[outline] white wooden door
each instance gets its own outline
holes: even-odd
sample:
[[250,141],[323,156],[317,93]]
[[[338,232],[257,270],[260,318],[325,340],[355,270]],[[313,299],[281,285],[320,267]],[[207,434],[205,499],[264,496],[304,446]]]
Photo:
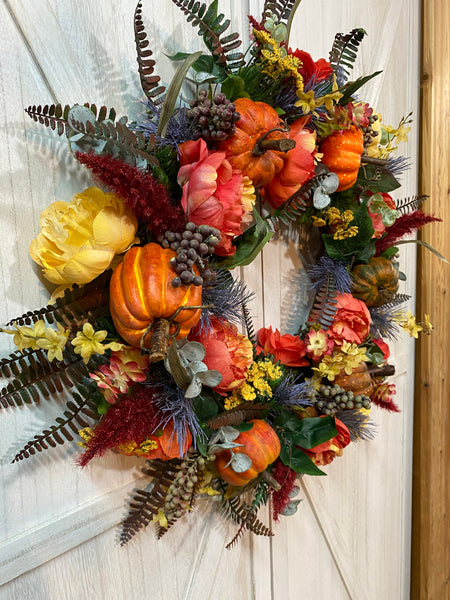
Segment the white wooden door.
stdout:
[[[327,470],[328,478],[305,478],[301,484],[302,501],[298,513],[275,526],[276,538],[244,538],[234,550],[223,550],[226,543],[235,528],[224,523],[210,505],[200,505],[196,513],[181,521],[158,543],[149,529],[124,548],[117,546],[115,526],[124,514],[127,492],[131,490],[140,472],[130,467],[130,459],[112,456],[81,470],[74,465],[78,447],[66,445],[18,464],[8,464],[16,449],[51,422],[58,404],[0,410],[0,452],[3,457],[0,530],[0,600],[72,600],[148,597],[154,599],[267,599],[346,600],[405,599],[409,597],[409,565],[412,425],[412,344],[404,338],[393,350],[397,371],[398,402],[404,411],[396,416],[373,411],[378,430],[375,442],[351,445]],[[45,304],[50,297],[28,256],[28,243],[37,232],[40,211],[55,199],[67,199],[88,185],[89,177],[70,156],[63,141],[30,121],[22,109],[30,104],[90,102],[116,107],[118,113],[138,115],[141,93],[136,68],[132,21],[136,0],[4,0],[0,4],[0,298],[0,318],[2,322]],[[335,33],[362,26],[368,33],[355,68],[357,76],[383,69],[383,74],[368,84],[361,95],[381,112],[385,121],[396,125],[401,117],[413,109],[416,123],[404,152],[416,164],[418,131],[419,0],[303,0],[295,18],[290,44],[309,51],[315,58],[327,57]],[[257,295],[253,308],[256,325],[286,326],[280,315],[290,276],[296,264],[296,251],[275,241],[243,275]],[[200,39],[171,0],[144,0],[144,16],[150,43],[158,62],[158,71],[167,82],[174,69],[162,53],[198,50]],[[234,30],[247,31],[246,14],[260,16],[263,0],[220,0],[221,11],[231,16]],[[402,257],[409,278],[401,292],[414,292],[415,256],[411,250]],[[402,197],[416,193],[416,171],[412,167],[403,181]],[[12,349],[4,335],[0,342],[2,356]]]

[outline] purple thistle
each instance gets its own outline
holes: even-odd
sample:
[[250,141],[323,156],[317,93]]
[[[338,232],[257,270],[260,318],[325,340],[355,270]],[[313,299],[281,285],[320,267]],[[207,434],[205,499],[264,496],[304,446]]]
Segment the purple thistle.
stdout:
[[178,111],[171,116],[168,125],[166,134],[164,139],[157,135],[158,125],[161,113],[161,107],[156,105],[149,100],[143,103],[147,108],[149,112],[142,114],[140,118],[133,126],[134,130],[141,131],[147,137],[154,135],[159,145],[171,145],[176,147],[185,141],[193,139],[193,123],[186,117],[187,109],[181,106]]
[[375,439],[376,426],[372,421],[368,420],[367,416],[358,410],[343,410],[337,412],[335,415],[336,418],[346,425],[349,431],[351,440],[352,442],[361,440],[368,441]]
[[317,263],[308,269],[308,274],[311,280],[311,289],[318,291],[324,283],[329,275],[332,275],[335,281],[337,292],[342,294],[345,293],[351,293],[352,285],[351,277],[345,264],[337,260],[333,259],[323,254]]
[[386,168],[396,179],[406,171],[411,168],[411,163],[410,159],[406,157],[400,156],[392,157],[394,156],[389,156]]
[[274,389],[273,398],[276,403],[280,405],[293,407],[298,406],[309,406],[313,404],[313,397],[314,387],[311,381],[305,381],[298,383],[297,382],[299,378],[291,374],[284,378],[280,384]]
[[203,284],[202,305],[212,305],[212,308],[206,308],[202,310],[201,319],[199,325],[201,333],[211,330],[211,318],[215,317],[232,323],[238,325],[244,325],[243,306],[248,304],[252,300],[254,293],[249,291],[245,283],[239,279],[235,280],[227,270],[223,269],[218,269],[216,280]]
[[392,342],[397,341],[402,329],[395,320],[399,315],[401,310],[397,307],[410,299],[410,296],[403,294],[397,294],[391,302],[377,307],[370,307],[369,309],[372,321],[370,329],[371,335],[376,338],[382,338]]

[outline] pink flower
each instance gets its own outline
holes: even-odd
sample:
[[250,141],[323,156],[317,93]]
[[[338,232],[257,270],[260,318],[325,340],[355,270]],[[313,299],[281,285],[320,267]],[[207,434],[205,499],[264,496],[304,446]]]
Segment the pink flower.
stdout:
[[305,358],[306,350],[306,346],[304,342],[296,336],[288,334],[281,335],[277,328],[274,332],[271,327],[268,328],[262,328],[258,331],[257,338],[258,341],[257,352],[262,352],[266,355],[273,355],[276,361],[280,361],[283,365],[291,367],[309,366],[309,361]]
[[253,188],[249,179],[243,177],[242,172],[233,170],[224,152],[208,150],[206,143],[202,138],[197,140],[185,142],[179,146],[180,156],[180,167],[177,179],[179,184],[183,189],[181,204],[188,218],[197,225],[206,224],[217,229],[221,232],[222,240],[215,250],[218,255],[225,256],[234,254],[236,250],[231,241],[242,232],[242,225],[248,221],[248,214],[251,210]]
[[343,341],[352,342],[357,344],[361,344],[367,336],[369,332],[371,321],[370,313],[365,303],[360,300],[355,298],[349,293],[337,295],[337,311],[332,325],[328,332],[329,336],[334,340],[336,344],[341,345]]
[[289,47],[288,54],[289,54],[299,58],[302,64],[299,70],[306,85],[311,81],[316,82],[325,81],[333,72],[329,62],[322,57],[315,62],[309,53],[305,51],[297,49],[293,52]]
[[239,334],[236,327],[228,322],[215,318],[211,318],[212,331],[208,333],[191,332],[189,339],[197,341],[204,345],[206,353],[205,357],[203,361],[207,366],[209,370],[218,370],[222,375],[222,382],[213,389],[220,393],[230,391],[238,387],[245,381],[248,369],[253,361],[253,347],[250,341],[246,336]]
[[325,355],[331,355],[334,345],[334,341],[329,337],[327,332],[321,329],[317,331],[312,328],[309,333],[305,337],[306,350],[307,356],[315,361],[319,361]]

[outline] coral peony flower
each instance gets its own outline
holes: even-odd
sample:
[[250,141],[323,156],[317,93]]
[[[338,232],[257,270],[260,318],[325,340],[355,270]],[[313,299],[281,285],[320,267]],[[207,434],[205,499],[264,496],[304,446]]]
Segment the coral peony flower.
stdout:
[[249,222],[249,218],[255,198],[252,182],[239,171],[233,170],[231,165],[225,157],[225,152],[215,151],[209,151],[204,140],[200,139],[195,141],[187,141],[179,146],[181,167],[178,173],[178,184],[183,187],[182,206],[189,219],[198,225],[207,224],[218,229],[221,233],[222,239],[216,250],[217,255],[226,256],[234,254],[236,250],[231,241],[242,232],[245,224]]
[[316,61],[315,62],[308,52],[298,49],[294,51],[289,47],[288,54],[298,58],[302,63],[299,71],[302,76],[305,85],[311,84],[326,80],[333,72],[329,62],[325,59],[321,58]]
[[50,281],[60,285],[89,283],[110,266],[115,254],[124,252],[133,242],[137,229],[137,221],[133,213],[125,207],[122,199],[114,194],[105,193],[97,187],[91,187],[73,197],[70,202],[56,201],[41,212],[40,223],[41,232],[31,243],[29,250],[31,258],[44,269],[44,276]]
[[257,338],[258,341],[257,352],[262,352],[266,355],[274,355],[275,361],[279,361],[286,366],[292,367],[309,366],[309,361],[305,358],[306,350],[306,345],[299,337],[288,334],[281,335],[277,328],[274,332],[270,326],[269,328],[262,328],[258,331]]
[[348,342],[354,342],[357,344],[361,344],[367,336],[369,332],[371,321],[370,313],[365,303],[360,300],[355,298],[349,293],[337,295],[337,311],[332,325],[328,331],[329,336],[334,339],[336,343],[341,345],[344,340]]
[[219,371],[223,378],[220,384],[213,389],[220,393],[230,391],[238,387],[245,381],[248,370],[253,361],[253,348],[251,342],[246,336],[239,334],[235,326],[227,322],[216,318],[211,319],[212,330],[207,333],[191,333],[188,339],[198,341],[204,345],[206,353],[205,357],[203,361],[207,366],[209,370],[213,369]]
[[304,450],[310,457],[317,466],[322,466],[331,463],[334,458],[343,454],[342,449],[346,447],[350,442],[350,432],[344,423],[337,419],[335,419],[338,434],[330,440],[308,450]]
[[280,172],[275,175],[268,184],[260,190],[262,195],[273,208],[278,208],[308,180],[314,175],[314,156],[316,148],[316,143],[315,134],[303,128],[304,126],[304,119],[299,119],[292,124],[288,137],[296,141],[296,146],[287,153],[284,158],[284,165]]

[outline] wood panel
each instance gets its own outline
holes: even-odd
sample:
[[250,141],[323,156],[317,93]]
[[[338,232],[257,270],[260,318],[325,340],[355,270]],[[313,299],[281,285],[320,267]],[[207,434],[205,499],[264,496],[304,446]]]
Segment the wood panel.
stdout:
[[[77,448],[63,448],[18,465],[3,465],[0,574],[6,583],[0,590],[0,598],[39,600],[150,596],[169,600],[205,598],[223,600],[233,597],[262,600],[301,597],[316,600],[332,595],[338,599],[407,598],[411,456],[411,343],[406,339],[392,351],[397,355],[399,402],[405,410],[401,416],[373,415],[380,431],[375,443],[349,447],[343,458],[329,467],[327,480],[307,478],[302,483],[300,513],[277,524],[275,540],[245,537],[231,553],[222,548],[236,528],[221,521],[215,508],[202,503],[198,513],[182,520],[158,544],[149,530],[123,550],[116,545],[113,524],[119,520],[125,505],[119,495],[133,486],[139,471],[130,469],[130,459],[111,457],[80,471],[74,465]],[[58,138],[24,120],[22,108],[32,103],[90,101],[116,107],[118,111],[136,116],[141,110],[132,27],[135,0],[44,0],[38,3],[12,0],[0,4],[0,98],[5,136],[0,137],[2,238],[0,242],[1,321],[46,303],[48,295],[28,257],[27,245],[36,231],[40,211],[54,199],[66,199],[90,183],[88,175],[76,165]],[[357,75],[385,67],[385,73],[362,93],[381,110],[386,121],[395,124],[404,113],[416,108],[418,1],[379,0],[371,4],[356,0],[303,0],[296,16],[291,44],[307,49],[316,57],[327,56],[335,32],[363,26],[369,34],[357,63]],[[295,244],[272,243],[251,267],[240,270],[256,297],[252,306],[256,326],[271,325],[286,331],[295,326],[287,316],[301,310],[304,289],[293,286],[293,274],[301,264]],[[161,53],[198,49],[200,39],[170,0],[144,0],[144,16],[159,72],[167,83],[175,68]],[[10,456],[13,439],[25,440],[51,422],[53,405],[34,410],[1,411],[1,450]],[[263,1],[220,0],[221,11],[232,16],[234,29],[246,32],[246,14],[260,15]],[[408,277],[408,291],[414,286],[414,254],[409,251],[403,257]],[[410,172],[401,193],[407,195],[415,193],[415,171]],[[415,159],[415,135],[403,152]]]
[[[414,484],[412,574],[412,597],[416,600],[440,600],[450,597],[450,487],[449,483],[450,443],[449,429],[450,415],[450,354],[447,349],[450,332],[450,267],[425,250],[420,248],[418,260],[418,314],[430,313],[435,329],[431,336],[419,339],[417,354],[417,363],[414,447]],[[450,168],[450,106],[450,6],[448,2],[423,0],[422,71],[422,111],[420,191],[430,196],[423,209],[442,218],[445,223],[426,226],[420,238],[431,244],[450,260]]]

